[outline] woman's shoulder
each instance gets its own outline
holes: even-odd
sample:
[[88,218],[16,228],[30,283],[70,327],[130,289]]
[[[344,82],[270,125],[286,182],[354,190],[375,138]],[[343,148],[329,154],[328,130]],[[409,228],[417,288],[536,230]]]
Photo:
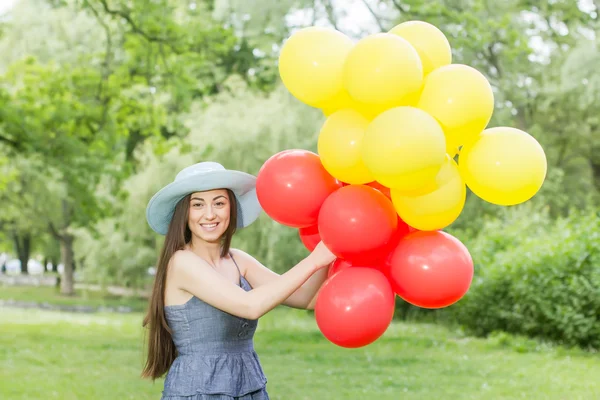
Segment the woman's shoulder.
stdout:
[[235,248],[230,248],[230,253],[239,267],[246,271],[247,269],[261,264],[257,259],[247,252],[243,250]]
[[233,257],[247,257],[248,255],[246,252],[240,249],[236,248],[231,248],[230,247],[229,252]]
[[182,263],[182,261],[189,261],[194,255],[195,254],[191,251],[186,249],[182,249],[175,251],[172,255],[169,261],[170,266],[171,265],[178,265]]
[[199,264],[202,265],[198,257],[191,251],[186,249],[182,249],[176,251],[171,257],[168,264],[168,270],[173,273],[178,274],[185,271],[190,268],[194,268],[196,269]]
[[254,257],[247,252],[243,250],[235,248],[230,248],[230,254],[235,258],[236,262],[238,259],[243,262],[250,262],[255,263],[253,262],[258,262]]

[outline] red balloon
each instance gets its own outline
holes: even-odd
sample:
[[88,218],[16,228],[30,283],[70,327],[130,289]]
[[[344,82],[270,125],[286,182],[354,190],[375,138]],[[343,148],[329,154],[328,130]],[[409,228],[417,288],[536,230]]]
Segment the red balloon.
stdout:
[[[391,200],[391,189],[387,187],[376,181],[372,181],[374,182],[367,183],[364,185],[372,187],[378,190],[388,198]],[[343,186],[347,186],[351,184],[343,182],[342,183]]]
[[394,249],[399,239],[407,235],[412,232],[414,228],[411,227],[398,216],[398,227],[396,232],[395,233],[395,238],[396,240],[394,244]]
[[408,225],[398,216],[398,227],[392,238],[388,244],[382,252],[375,262],[379,265],[380,270],[388,277],[391,267],[391,259],[394,251],[398,245],[401,239],[407,235],[411,232],[411,227]]
[[376,263],[368,264],[354,264],[346,260],[338,258],[330,265],[328,272],[328,278],[329,278],[338,272],[350,267],[357,268],[357,267],[368,268],[374,268],[379,270],[385,273],[384,270],[384,261]]
[[265,212],[274,220],[284,225],[297,228],[306,227],[317,224],[319,211],[324,201],[329,195],[342,186],[340,182],[325,170],[318,155],[309,151],[298,149],[292,149],[280,152],[269,158],[260,169],[257,177],[256,188],[258,200]]
[[349,185],[339,189],[328,197],[322,205],[318,222],[320,234],[323,242],[337,257],[345,259],[355,263],[370,263],[387,254],[389,244],[398,227],[398,217],[391,201],[380,192],[373,188],[363,185]]
[[349,261],[341,259],[342,258],[337,258],[330,266],[328,272],[328,279],[336,273],[347,268],[352,267],[352,265]]
[[374,182],[367,183],[366,185],[374,188],[378,190],[384,194],[387,198],[391,199],[391,192],[390,188],[386,187],[380,183],[376,181],[372,181]]
[[435,309],[446,307],[453,304],[462,298],[468,290],[472,281],[474,270],[472,258],[464,244],[450,234],[440,231],[418,231],[405,236],[400,240],[391,257],[389,276],[394,292],[406,301],[418,307]]
[[302,242],[307,249],[312,252],[321,240],[318,229],[318,225],[314,225],[298,229],[299,236]]
[[341,347],[354,348],[365,346],[377,340],[386,330],[392,320],[395,306],[395,296],[388,280],[383,273],[373,268],[353,267],[341,270],[326,281],[320,290],[315,306],[315,316],[318,327],[326,338],[333,343]]

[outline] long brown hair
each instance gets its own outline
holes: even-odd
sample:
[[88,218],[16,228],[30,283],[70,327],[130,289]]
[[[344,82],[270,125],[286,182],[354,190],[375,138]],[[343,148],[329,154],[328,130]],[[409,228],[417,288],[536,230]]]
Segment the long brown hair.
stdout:
[[[143,327],[148,327],[148,352],[146,361],[141,377],[154,380],[164,375],[169,369],[177,355],[176,347],[171,336],[172,332],[168,325],[164,311],[164,294],[169,261],[175,252],[184,248],[186,244],[190,242],[192,235],[188,225],[188,217],[191,193],[177,203],[165,239],[157,264],[156,272],[153,289],[149,301],[149,306],[143,322]],[[225,257],[229,254],[231,242],[237,226],[237,201],[232,191],[227,189],[230,202],[230,218],[229,225],[221,239],[221,257]]]

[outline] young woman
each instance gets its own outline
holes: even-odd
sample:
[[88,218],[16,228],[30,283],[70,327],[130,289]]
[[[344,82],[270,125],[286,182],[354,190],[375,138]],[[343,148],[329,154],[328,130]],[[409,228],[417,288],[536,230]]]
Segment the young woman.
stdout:
[[166,236],[158,262],[154,286],[144,323],[149,329],[148,354],[142,376],[155,380],[167,373],[162,399],[179,400],[239,399],[244,400],[268,399],[266,379],[253,345],[253,337],[260,317],[278,305],[283,304],[297,308],[313,309],[317,292],[327,275],[327,266],[336,258],[321,242],[309,256],[284,274],[278,275],[241,250],[229,248],[236,229],[246,227],[256,220],[262,210],[256,196],[256,177],[242,172],[229,170],[215,162],[202,162],[183,169],[172,182],[154,195],[147,207],[147,220],[153,230]]

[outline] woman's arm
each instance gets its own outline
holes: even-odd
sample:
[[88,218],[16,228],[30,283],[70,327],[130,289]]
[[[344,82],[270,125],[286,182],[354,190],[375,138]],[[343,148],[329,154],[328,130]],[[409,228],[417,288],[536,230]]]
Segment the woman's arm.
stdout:
[[[290,307],[302,309],[314,309],[314,305],[316,301],[316,296],[320,288],[327,278],[329,268],[322,268],[315,273],[288,297],[281,303]],[[236,249],[232,249],[232,253],[242,272],[253,288],[258,288],[277,279],[280,275],[266,267],[253,257],[243,251]]]
[[284,301],[317,271],[332,262],[335,258],[325,246],[321,246],[295,266],[285,273],[267,283],[248,292],[230,282],[213,269],[200,258],[190,251],[179,251],[173,256],[169,268],[170,277],[178,288],[186,291],[217,308],[230,314],[249,319],[257,319]]

